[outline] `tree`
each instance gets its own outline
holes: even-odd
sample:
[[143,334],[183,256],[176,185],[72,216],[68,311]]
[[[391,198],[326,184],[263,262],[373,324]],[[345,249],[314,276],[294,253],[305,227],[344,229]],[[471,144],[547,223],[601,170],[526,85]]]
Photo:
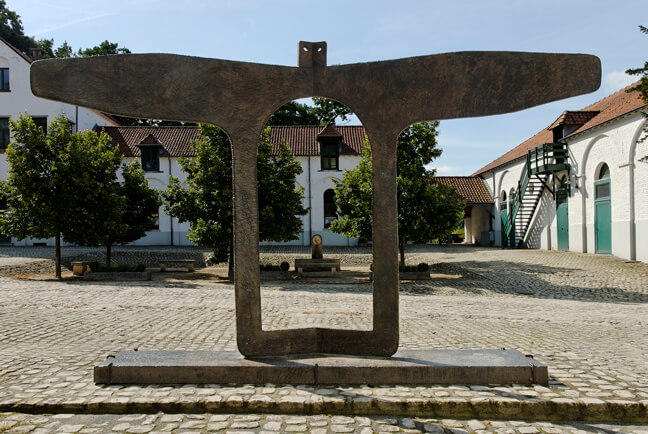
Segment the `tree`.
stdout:
[[22,23],[19,15],[7,7],[5,0],[0,0],[0,37],[2,38],[24,53],[29,54],[30,48],[34,46],[35,42],[33,38],[25,35]]
[[335,120],[339,117],[343,121],[347,120],[349,114],[353,114],[351,110],[343,104],[337,101],[325,98],[313,98],[314,105],[311,112],[319,119],[318,125],[324,125],[335,124]]
[[123,47],[118,49],[118,43],[109,42],[107,39],[98,45],[91,48],[81,49],[78,50],[78,57],[88,57],[104,55],[131,54],[131,51],[127,48]]
[[[400,135],[397,142],[397,175],[398,227],[400,258],[401,265],[405,265],[405,245],[407,240],[423,243],[445,235],[456,227],[463,217],[465,201],[455,196],[454,188],[433,183],[434,171],[424,167],[441,155],[441,150],[435,146],[439,122],[418,122],[404,130]],[[360,164],[352,170],[346,170],[341,181],[336,181],[335,196],[338,218],[333,222],[329,230],[351,237],[371,238],[372,219],[371,212],[371,152],[368,142],[364,148]]]
[[314,115],[310,106],[296,101],[291,101],[280,107],[270,118],[267,123],[267,125],[275,126],[294,125],[319,125],[319,121],[318,117]]
[[[109,183],[90,201],[85,201],[84,208],[86,215],[84,221],[74,227],[74,235],[70,237],[79,245],[106,247],[106,265],[111,265],[112,246],[116,244],[124,244],[138,239],[154,228],[161,202],[159,193],[149,186],[139,162],[135,162],[122,166],[123,183],[115,182]],[[110,178],[116,179],[117,164]]]
[[[186,187],[181,185],[179,179],[173,177],[167,190],[162,194],[165,201],[165,212],[183,222],[190,222],[191,232],[187,237],[194,243],[213,249],[214,261],[221,262],[227,260],[229,255],[229,266],[231,271],[233,264],[233,220],[231,146],[228,138],[223,131],[214,126],[200,125],[202,140],[193,144],[197,155],[193,159],[181,159],[182,170],[187,174]],[[298,238],[302,225],[299,216],[307,214],[301,203],[303,188],[295,188],[296,177],[301,171],[301,167],[295,160],[286,144],[279,145],[279,155],[273,155],[269,127],[263,133],[259,141],[257,159],[257,174],[259,198],[259,236],[262,241],[289,241]]]
[[[632,75],[636,75],[640,77],[638,84],[629,89],[628,88],[628,92],[638,92],[641,99],[648,105],[648,62],[647,60],[642,68],[628,69],[625,73]],[[648,137],[648,125],[647,123],[644,129],[644,134],[640,140],[643,141]],[[640,24],[639,28],[641,32],[648,35],[648,27],[642,26]],[[644,161],[648,160],[648,155],[642,158],[643,162]],[[645,112],[644,115],[648,120],[648,112]]]
[[335,124],[335,120],[339,117],[342,121],[347,120],[348,116],[353,114],[351,110],[343,104],[336,101],[324,98],[313,98],[314,105],[312,106],[294,101],[289,102],[280,107],[268,120],[267,125],[318,125],[325,126],[329,124]]
[[69,123],[65,117],[59,116],[51,123],[47,135],[29,116],[21,115],[17,122],[10,122],[14,141],[10,144],[6,152],[9,165],[9,178],[2,185],[2,193],[7,201],[7,206],[0,219],[0,231],[23,240],[27,237],[56,239],[56,277],[61,278],[61,239],[67,242],[83,244],[90,241],[93,236],[91,224],[95,221],[92,217],[99,212],[110,213],[112,206],[104,202],[106,195],[115,181],[115,174],[121,160],[121,155],[117,147],[111,146],[109,137],[104,134],[98,135],[90,130],[73,134]]

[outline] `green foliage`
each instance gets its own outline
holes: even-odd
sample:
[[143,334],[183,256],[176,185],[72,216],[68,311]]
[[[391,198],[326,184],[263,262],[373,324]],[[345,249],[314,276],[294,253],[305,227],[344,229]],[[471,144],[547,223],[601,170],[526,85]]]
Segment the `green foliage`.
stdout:
[[29,54],[30,48],[35,46],[35,42],[33,38],[26,35],[24,33],[22,22],[18,14],[7,7],[5,0],[0,0],[0,37],[8,42],[18,49],[26,54]]
[[314,106],[312,109],[312,114],[316,116],[319,121],[319,125],[335,124],[335,119],[339,117],[343,121],[347,120],[348,115],[352,114],[351,110],[343,104],[337,101],[325,98],[313,98]]
[[335,185],[335,196],[338,218],[331,223],[329,230],[336,233],[340,233],[349,238],[360,237],[367,239],[372,239],[372,222],[371,203],[372,199],[371,170],[371,150],[367,140],[363,146],[363,153],[360,163],[353,169],[345,170],[341,182],[334,179]]
[[399,271],[402,272],[425,272],[430,270],[430,266],[426,263],[420,263],[417,265],[399,265]]
[[[635,91],[639,93],[641,99],[648,105],[648,62],[647,60],[642,68],[627,69],[626,74],[635,75],[640,77],[639,81],[636,86],[634,86],[627,91],[629,92],[633,92]],[[644,129],[644,134],[640,140],[643,141],[648,137],[648,125],[647,123]],[[641,32],[648,35],[648,27],[642,26],[640,24],[639,28]],[[643,161],[648,160],[648,155],[642,158]],[[648,119],[648,112],[644,112],[644,116]]]
[[[27,237],[41,238],[61,237],[68,242],[82,244],[94,242],[97,221],[93,216],[100,213],[108,226],[116,197],[108,193],[115,180],[116,170],[121,160],[119,149],[110,145],[108,136],[104,134],[98,135],[91,131],[73,134],[69,123],[65,117],[59,116],[49,126],[47,135],[29,116],[21,115],[17,122],[10,122],[14,140],[6,151],[9,173],[7,181],[2,184],[2,193],[7,201],[7,206],[0,219],[0,231],[23,240]],[[60,276],[60,252],[57,248],[57,276]]]
[[53,53],[53,57],[60,58],[66,58],[73,57],[74,53],[72,47],[66,42],[68,41],[64,41],[59,47],[55,49]]
[[[398,222],[399,239],[403,253],[405,240],[421,243],[429,242],[441,234],[445,234],[455,228],[463,217],[464,201],[456,196],[453,187],[433,183],[434,172],[424,168],[442,153],[436,142],[438,122],[422,122],[410,126],[400,134],[397,144]],[[352,170],[346,170],[341,181],[336,181],[335,194],[338,217],[331,225],[330,230],[348,237],[371,238],[372,219],[371,210],[371,154],[369,145],[365,144],[360,164]]]
[[[184,159],[180,161],[183,171],[187,174],[186,187],[176,178],[172,178],[170,185],[163,194],[166,213],[177,218],[182,222],[190,222],[191,232],[187,237],[194,243],[213,249],[212,263],[224,262],[232,248],[232,187],[231,148],[229,140],[223,131],[214,126],[200,125],[202,140],[193,144],[197,157],[190,159]],[[259,141],[257,159],[257,176],[259,192],[259,231],[260,239],[266,241],[288,241],[296,239],[301,230],[301,221],[299,217],[307,212],[301,204],[304,189],[295,187],[295,178],[302,170],[284,143],[280,146],[279,155],[272,155],[272,145],[270,141],[270,131],[266,128]]]
[[280,107],[270,118],[267,123],[267,125],[277,126],[292,125],[319,125],[319,119],[312,112],[312,107],[305,104],[294,101],[291,101]]
[[279,265],[278,265],[270,263],[261,263],[260,266],[260,271],[289,271],[290,267],[289,263],[285,261],[284,261]]
[[296,101],[289,102],[280,107],[268,120],[267,125],[319,125],[324,126],[330,124],[334,124],[336,119],[347,120],[349,114],[353,114],[351,110],[341,103],[336,101],[324,98],[313,98],[314,105],[310,106]]
[[130,54],[132,52],[127,48],[123,47],[118,49],[118,43],[113,43],[106,40],[98,45],[90,48],[83,49],[79,49],[77,54],[81,57],[87,57],[103,55]]

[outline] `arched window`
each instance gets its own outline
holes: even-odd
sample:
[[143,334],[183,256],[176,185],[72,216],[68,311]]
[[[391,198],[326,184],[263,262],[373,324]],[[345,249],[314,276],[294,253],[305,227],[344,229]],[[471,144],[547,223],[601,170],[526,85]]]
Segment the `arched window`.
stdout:
[[610,173],[608,165],[604,163],[601,167],[598,175],[597,180],[609,179],[610,177]]
[[608,165],[604,163],[599,170],[596,182],[595,183],[595,199],[610,199],[610,171]]
[[324,193],[323,197],[324,213],[324,227],[326,228],[330,227],[331,222],[337,218],[336,208],[335,203],[335,193],[333,189],[327,189]]

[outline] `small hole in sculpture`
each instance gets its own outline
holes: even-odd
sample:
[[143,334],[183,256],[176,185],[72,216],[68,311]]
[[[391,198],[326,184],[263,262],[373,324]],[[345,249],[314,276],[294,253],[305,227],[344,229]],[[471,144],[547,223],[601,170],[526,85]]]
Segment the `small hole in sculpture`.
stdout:
[[302,48],[304,52],[308,52],[309,51],[307,47],[302,47]]

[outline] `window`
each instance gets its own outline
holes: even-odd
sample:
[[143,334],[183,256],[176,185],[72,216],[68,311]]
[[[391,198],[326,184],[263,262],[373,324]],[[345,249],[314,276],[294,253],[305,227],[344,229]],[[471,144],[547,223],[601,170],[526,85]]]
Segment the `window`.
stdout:
[[0,91],[10,91],[9,68],[0,68]]
[[144,171],[155,172],[159,172],[159,155],[161,150],[161,146],[140,146],[141,154],[141,161],[142,167]]
[[599,172],[598,180],[609,179],[610,177],[610,173],[608,165],[604,163],[600,169]]
[[337,141],[335,142],[322,142],[321,147],[321,170],[339,170],[339,149]]
[[610,173],[609,168],[607,164],[603,164],[599,171],[597,180],[594,184],[595,192],[595,200],[604,199],[609,199],[611,194],[610,181]]
[[32,119],[35,125],[39,127],[43,130],[46,135],[47,133],[47,117],[32,117]]
[[10,141],[9,118],[0,118],[0,149],[6,149]]
[[333,189],[329,189],[324,192],[323,200],[324,204],[324,227],[326,228],[330,227],[331,223],[337,218],[337,211],[335,203],[335,193]]

